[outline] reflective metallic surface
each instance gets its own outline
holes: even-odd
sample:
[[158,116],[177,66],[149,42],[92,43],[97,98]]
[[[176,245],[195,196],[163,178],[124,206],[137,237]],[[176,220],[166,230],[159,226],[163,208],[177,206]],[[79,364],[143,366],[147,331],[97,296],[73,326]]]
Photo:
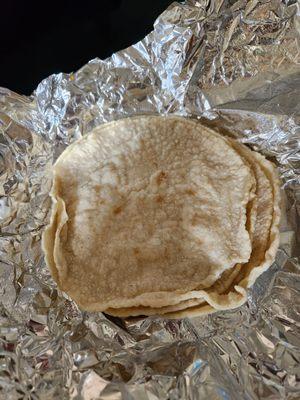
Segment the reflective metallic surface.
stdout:
[[[94,59],[76,73],[53,75],[42,82],[31,97],[24,97],[0,88],[0,373],[0,399],[82,399],[89,400],[136,399],[140,400],[169,399],[300,399],[300,266],[299,257],[300,163],[300,72],[299,64],[300,2],[293,0],[238,1],[230,0],[200,0],[172,4],[156,21],[153,32],[139,43],[104,60]],[[260,151],[277,163],[283,182],[285,209],[281,230],[281,246],[274,264],[257,282],[250,293],[248,303],[239,309],[198,318],[172,321],[156,318],[122,320],[95,313],[82,313],[73,302],[57,289],[46,268],[41,250],[41,235],[49,216],[51,176],[51,165],[67,145],[102,122],[139,113],[179,114],[196,117],[223,133],[232,135]]]

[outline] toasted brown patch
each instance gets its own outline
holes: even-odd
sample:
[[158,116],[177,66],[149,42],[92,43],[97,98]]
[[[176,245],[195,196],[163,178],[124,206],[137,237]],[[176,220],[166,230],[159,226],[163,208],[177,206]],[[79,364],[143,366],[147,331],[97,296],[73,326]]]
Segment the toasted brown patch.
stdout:
[[116,215],[122,212],[123,208],[122,206],[119,206],[117,207],[113,210],[114,215],[115,214]]
[[157,184],[160,185],[163,181],[164,180],[167,178],[167,173],[166,173],[163,171],[161,171],[158,175],[156,179]]
[[94,189],[97,194],[99,194],[101,190],[101,185],[96,185],[95,184]]
[[196,195],[196,192],[195,191],[191,189],[187,189],[185,193],[189,195],[194,196]]
[[201,220],[198,214],[195,214],[192,218],[191,222],[192,226],[195,226],[200,224],[201,222]]

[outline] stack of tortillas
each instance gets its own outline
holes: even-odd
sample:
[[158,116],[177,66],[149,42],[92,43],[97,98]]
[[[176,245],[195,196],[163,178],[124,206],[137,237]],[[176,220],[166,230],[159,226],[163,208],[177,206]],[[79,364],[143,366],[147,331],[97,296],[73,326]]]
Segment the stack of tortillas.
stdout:
[[248,288],[274,262],[279,240],[279,182],[274,165],[256,152],[232,139],[223,136],[193,120],[176,117],[143,116],[125,119],[103,125],[70,146],[61,154],[53,168],[53,184],[51,195],[53,203],[50,223],[44,232],[43,243],[47,263],[60,288],[73,298],[83,310],[102,311],[115,316],[162,315],[169,317],[193,316],[236,307],[246,302]]

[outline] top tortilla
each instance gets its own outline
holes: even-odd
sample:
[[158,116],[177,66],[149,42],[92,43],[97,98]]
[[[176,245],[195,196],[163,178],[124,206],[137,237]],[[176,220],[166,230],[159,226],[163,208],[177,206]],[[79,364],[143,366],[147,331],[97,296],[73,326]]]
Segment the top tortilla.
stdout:
[[187,292],[211,287],[225,271],[249,260],[252,248],[249,233],[246,228],[246,208],[251,199],[251,190],[254,184],[252,173],[249,167],[235,149],[220,135],[194,121],[176,117],[147,116],[126,119],[101,126],[87,136],[71,145],[59,158],[54,166],[52,196],[53,206],[50,224],[44,233],[43,244],[47,262],[59,286],[71,296],[84,310],[103,311],[110,307],[126,307],[143,306],[156,307],[176,304],[180,300],[190,299]]

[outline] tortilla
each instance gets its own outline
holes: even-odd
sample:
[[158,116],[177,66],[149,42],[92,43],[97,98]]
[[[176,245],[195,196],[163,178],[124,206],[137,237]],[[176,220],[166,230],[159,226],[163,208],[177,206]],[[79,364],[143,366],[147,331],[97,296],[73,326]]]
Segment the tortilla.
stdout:
[[[122,120],[101,126],[87,136],[67,148],[58,159],[53,169],[53,185],[51,193],[53,206],[50,224],[43,235],[43,245],[47,263],[60,288],[65,291],[84,309],[92,311],[102,311],[116,307],[164,307],[195,298],[214,298],[214,294],[203,292],[214,284],[224,272],[249,261],[252,249],[250,237],[246,224],[246,212],[250,202],[254,181],[249,166],[225,138],[194,121],[176,117],[147,116]],[[236,293],[226,296],[235,299]]]

